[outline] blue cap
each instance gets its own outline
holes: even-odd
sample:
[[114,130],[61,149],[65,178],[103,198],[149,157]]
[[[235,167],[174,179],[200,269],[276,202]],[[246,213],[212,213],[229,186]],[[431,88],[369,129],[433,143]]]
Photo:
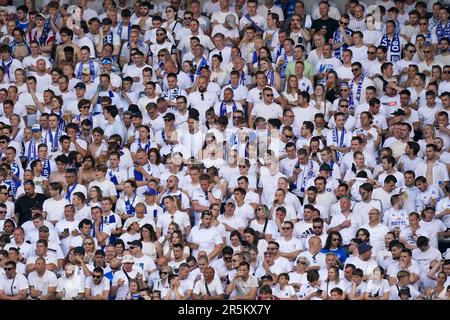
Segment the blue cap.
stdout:
[[158,194],[157,190],[156,190],[152,188],[147,188],[147,189],[144,193],[144,195],[158,195]]
[[102,60],[102,64],[112,64],[112,60],[109,58],[105,58]]
[[371,247],[367,242],[362,242],[358,247],[358,251],[359,255],[361,255],[372,249],[372,245]]

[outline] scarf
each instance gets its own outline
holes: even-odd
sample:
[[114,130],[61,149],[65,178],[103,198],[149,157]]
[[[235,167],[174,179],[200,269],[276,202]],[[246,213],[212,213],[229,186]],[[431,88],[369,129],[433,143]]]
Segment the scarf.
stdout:
[[13,58],[12,55],[6,64],[4,60],[2,60],[2,66],[6,72],[8,76],[9,80],[10,78],[10,68],[12,64],[13,60]]
[[[144,181],[144,177],[143,173],[139,172],[135,169],[134,170],[134,177],[136,181]],[[151,175],[152,170],[151,165],[149,162],[147,165],[147,170]]]
[[70,202],[71,201],[70,199],[73,192],[76,187],[77,187],[78,183],[76,181],[75,184],[71,187],[72,186],[68,186],[65,198],[67,200]]
[[143,146],[145,147],[142,147],[141,142],[142,141],[138,140],[138,149],[145,149],[146,152],[148,152],[150,148],[151,144],[150,140]]
[[36,141],[33,137],[30,141],[28,148],[28,160],[30,163],[36,159],[37,159]]
[[[227,106],[225,101],[222,101],[221,105],[220,106],[220,110],[219,115],[222,116],[226,116],[227,114]],[[236,102],[232,101],[233,105],[232,106],[232,112],[236,112],[237,110]]]
[[[121,21],[118,25],[117,32],[119,36],[119,38],[122,42],[123,25],[123,24]],[[129,41],[130,34],[131,28],[131,23],[129,22],[127,26],[127,38],[124,40]]]
[[251,24],[256,30],[258,32],[262,33],[265,31],[260,27],[256,24],[256,23],[251,17],[248,13],[245,16],[245,17]]
[[176,89],[168,89],[163,92],[162,95],[164,98],[168,98],[168,100],[173,101],[175,101],[178,96],[181,95],[181,89],[178,87],[174,88]]
[[113,45],[114,45],[113,39],[114,41],[114,35],[112,29],[109,33],[109,35],[104,35],[103,40],[103,45],[107,44],[105,43],[109,43]]
[[382,38],[381,37],[380,46],[382,46],[388,48],[388,52],[390,53],[390,61],[394,63],[399,61],[401,58],[401,44],[400,39],[397,33],[395,33],[392,39],[393,40],[389,40],[388,35],[384,34]]
[[200,60],[198,65],[196,64],[195,59],[194,57],[192,60],[193,66],[196,71],[195,72],[196,75],[201,75],[201,69],[206,66],[208,66],[208,64],[206,58],[202,56]]
[[[333,142],[337,143],[337,146],[340,147],[345,147],[344,139],[347,132],[345,128],[342,129],[342,132],[340,138],[339,136],[338,129],[339,128],[335,127],[332,132],[332,138]],[[339,160],[342,152],[336,151],[336,156],[337,160]]]
[[350,89],[349,102],[349,110],[354,110],[356,106],[355,105],[355,99],[358,106],[361,98],[362,88],[364,78],[361,74],[360,79],[358,82],[357,92],[356,93],[355,98],[353,98],[353,88],[355,81],[355,79],[353,78],[349,85]]
[[136,194],[134,194],[133,198],[130,203],[130,199],[129,198],[125,196],[124,199],[127,199],[123,202],[125,202],[126,213],[129,214],[134,214],[135,212],[135,206],[133,205],[134,203],[136,198]]
[[269,70],[266,75],[268,82],[266,83],[270,86],[274,86],[274,81],[275,75],[274,77],[274,72],[273,70]]
[[[95,66],[93,61],[91,60],[93,59],[89,59],[88,63],[89,69],[91,76],[93,82],[95,78]],[[77,78],[80,79],[81,79],[84,63],[80,62],[79,69],[78,67],[77,74]]]
[[51,169],[50,160],[49,161],[48,159],[44,161],[43,164],[42,176],[46,177],[47,179],[51,173]]
[[448,22],[443,26],[442,25],[440,22],[437,23],[436,28],[436,34],[439,42],[441,39],[446,38],[450,40],[450,21],[446,21]]
[[47,144],[47,138],[49,135],[49,139],[51,146],[52,144],[52,149],[56,151],[58,147],[59,138],[62,136],[62,133],[60,132],[59,125],[57,129],[56,128],[55,136],[53,136],[51,129],[48,130],[46,136],[43,142]]
[[[343,45],[338,48],[334,49],[334,57],[338,59],[341,59],[341,56],[344,50],[348,48],[348,44],[344,42]],[[341,33],[339,29],[338,29],[334,32],[333,37],[334,44],[340,43],[344,41],[344,37],[342,33]],[[346,35],[349,36],[351,35],[351,30],[347,28],[345,30]]]

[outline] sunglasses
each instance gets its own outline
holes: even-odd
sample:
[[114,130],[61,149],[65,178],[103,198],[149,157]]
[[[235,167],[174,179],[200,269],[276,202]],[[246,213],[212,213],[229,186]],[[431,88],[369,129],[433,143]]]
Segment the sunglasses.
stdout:
[[2,140],[1,139],[0,144],[3,144],[7,142],[8,141]]
[[232,261],[232,258],[230,257],[226,257],[228,258],[223,258],[224,261],[229,261],[227,262]]
[[13,267],[5,267],[4,270],[6,271],[10,271],[16,269]]
[[419,25],[427,25],[427,23],[419,23]]
[[88,105],[86,106],[82,106],[81,109],[88,109],[91,107]]
[[83,245],[91,245],[94,243],[90,242],[87,242],[83,243]]
[[290,227],[282,227],[282,230],[289,230],[292,228]]
[[347,22],[340,21],[339,23],[343,25],[349,25],[349,23]]
[[352,69],[352,72],[355,72],[361,70],[359,68],[356,68]]
[[293,138],[293,136],[289,135],[285,135],[285,137],[289,139]]
[[313,229],[321,229],[324,227],[320,226],[313,226]]
[[416,53],[416,50],[408,50],[409,53]]
[[103,276],[99,275],[92,275],[92,278],[97,279],[99,279]]
[[264,96],[269,97],[273,97],[275,95],[271,94],[267,94]]
[[275,248],[271,247],[273,248],[267,248],[267,250],[277,250],[279,248]]
[[0,214],[6,214],[8,212],[6,211],[0,211]]
[[338,242],[341,240],[338,238],[333,238],[332,241],[334,242]]
[[248,166],[243,165],[239,165],[239,168],[246,168]]
[[430,53],[432,52],[428,50],[424,50],[423,53]]
[[377,52],[371,51],[367,51],[367,54],[374,54]]
[[168,274],[168,272],[166,271],[162,271],[161,274],[163,275],[164,274]]

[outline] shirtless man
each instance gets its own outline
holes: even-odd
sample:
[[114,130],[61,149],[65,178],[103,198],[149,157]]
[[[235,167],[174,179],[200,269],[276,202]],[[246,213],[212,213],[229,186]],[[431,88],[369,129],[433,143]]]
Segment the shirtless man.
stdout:
[[55,65],[60,66],[62,62],[66,61],[66,58],[64,52],[64,48],[68,47],[72,47],[74,51],[74,53],[73,62],[75,66],[81,58],[81,54],[80,49],[76,44],[72,43],[73,35],[73,31],[65,27],[61,29],[60,35],[62,43],[56,48],[56,61]]

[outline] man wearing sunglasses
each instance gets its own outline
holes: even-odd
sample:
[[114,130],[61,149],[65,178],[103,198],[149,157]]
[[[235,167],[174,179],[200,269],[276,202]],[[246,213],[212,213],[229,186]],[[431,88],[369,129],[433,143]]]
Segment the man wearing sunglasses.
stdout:
[[262,117],[267,120],[270,119],[278,119],[282,121],[283,111],[280,105],[274,102],[274,98],[273,89],[270,87],[265,87],[262,91],[262,103],[255,104],[251,111],[249,119],[249,127],[252,128],[255,117]]
[[24,275],[16,272],[16,263],[13,261],[6,261],[4,268],[5,274],[0,277],[0,300],[25,300],[27,296],[28,286],[28,281]]
[[93,271],[92,276],[86,279],[86,283],[84,289],[84,298],[87,300],[108,300],[110,289],[110,283],[106,277],[104,277],[104,270],[100,267],[96,267]]

